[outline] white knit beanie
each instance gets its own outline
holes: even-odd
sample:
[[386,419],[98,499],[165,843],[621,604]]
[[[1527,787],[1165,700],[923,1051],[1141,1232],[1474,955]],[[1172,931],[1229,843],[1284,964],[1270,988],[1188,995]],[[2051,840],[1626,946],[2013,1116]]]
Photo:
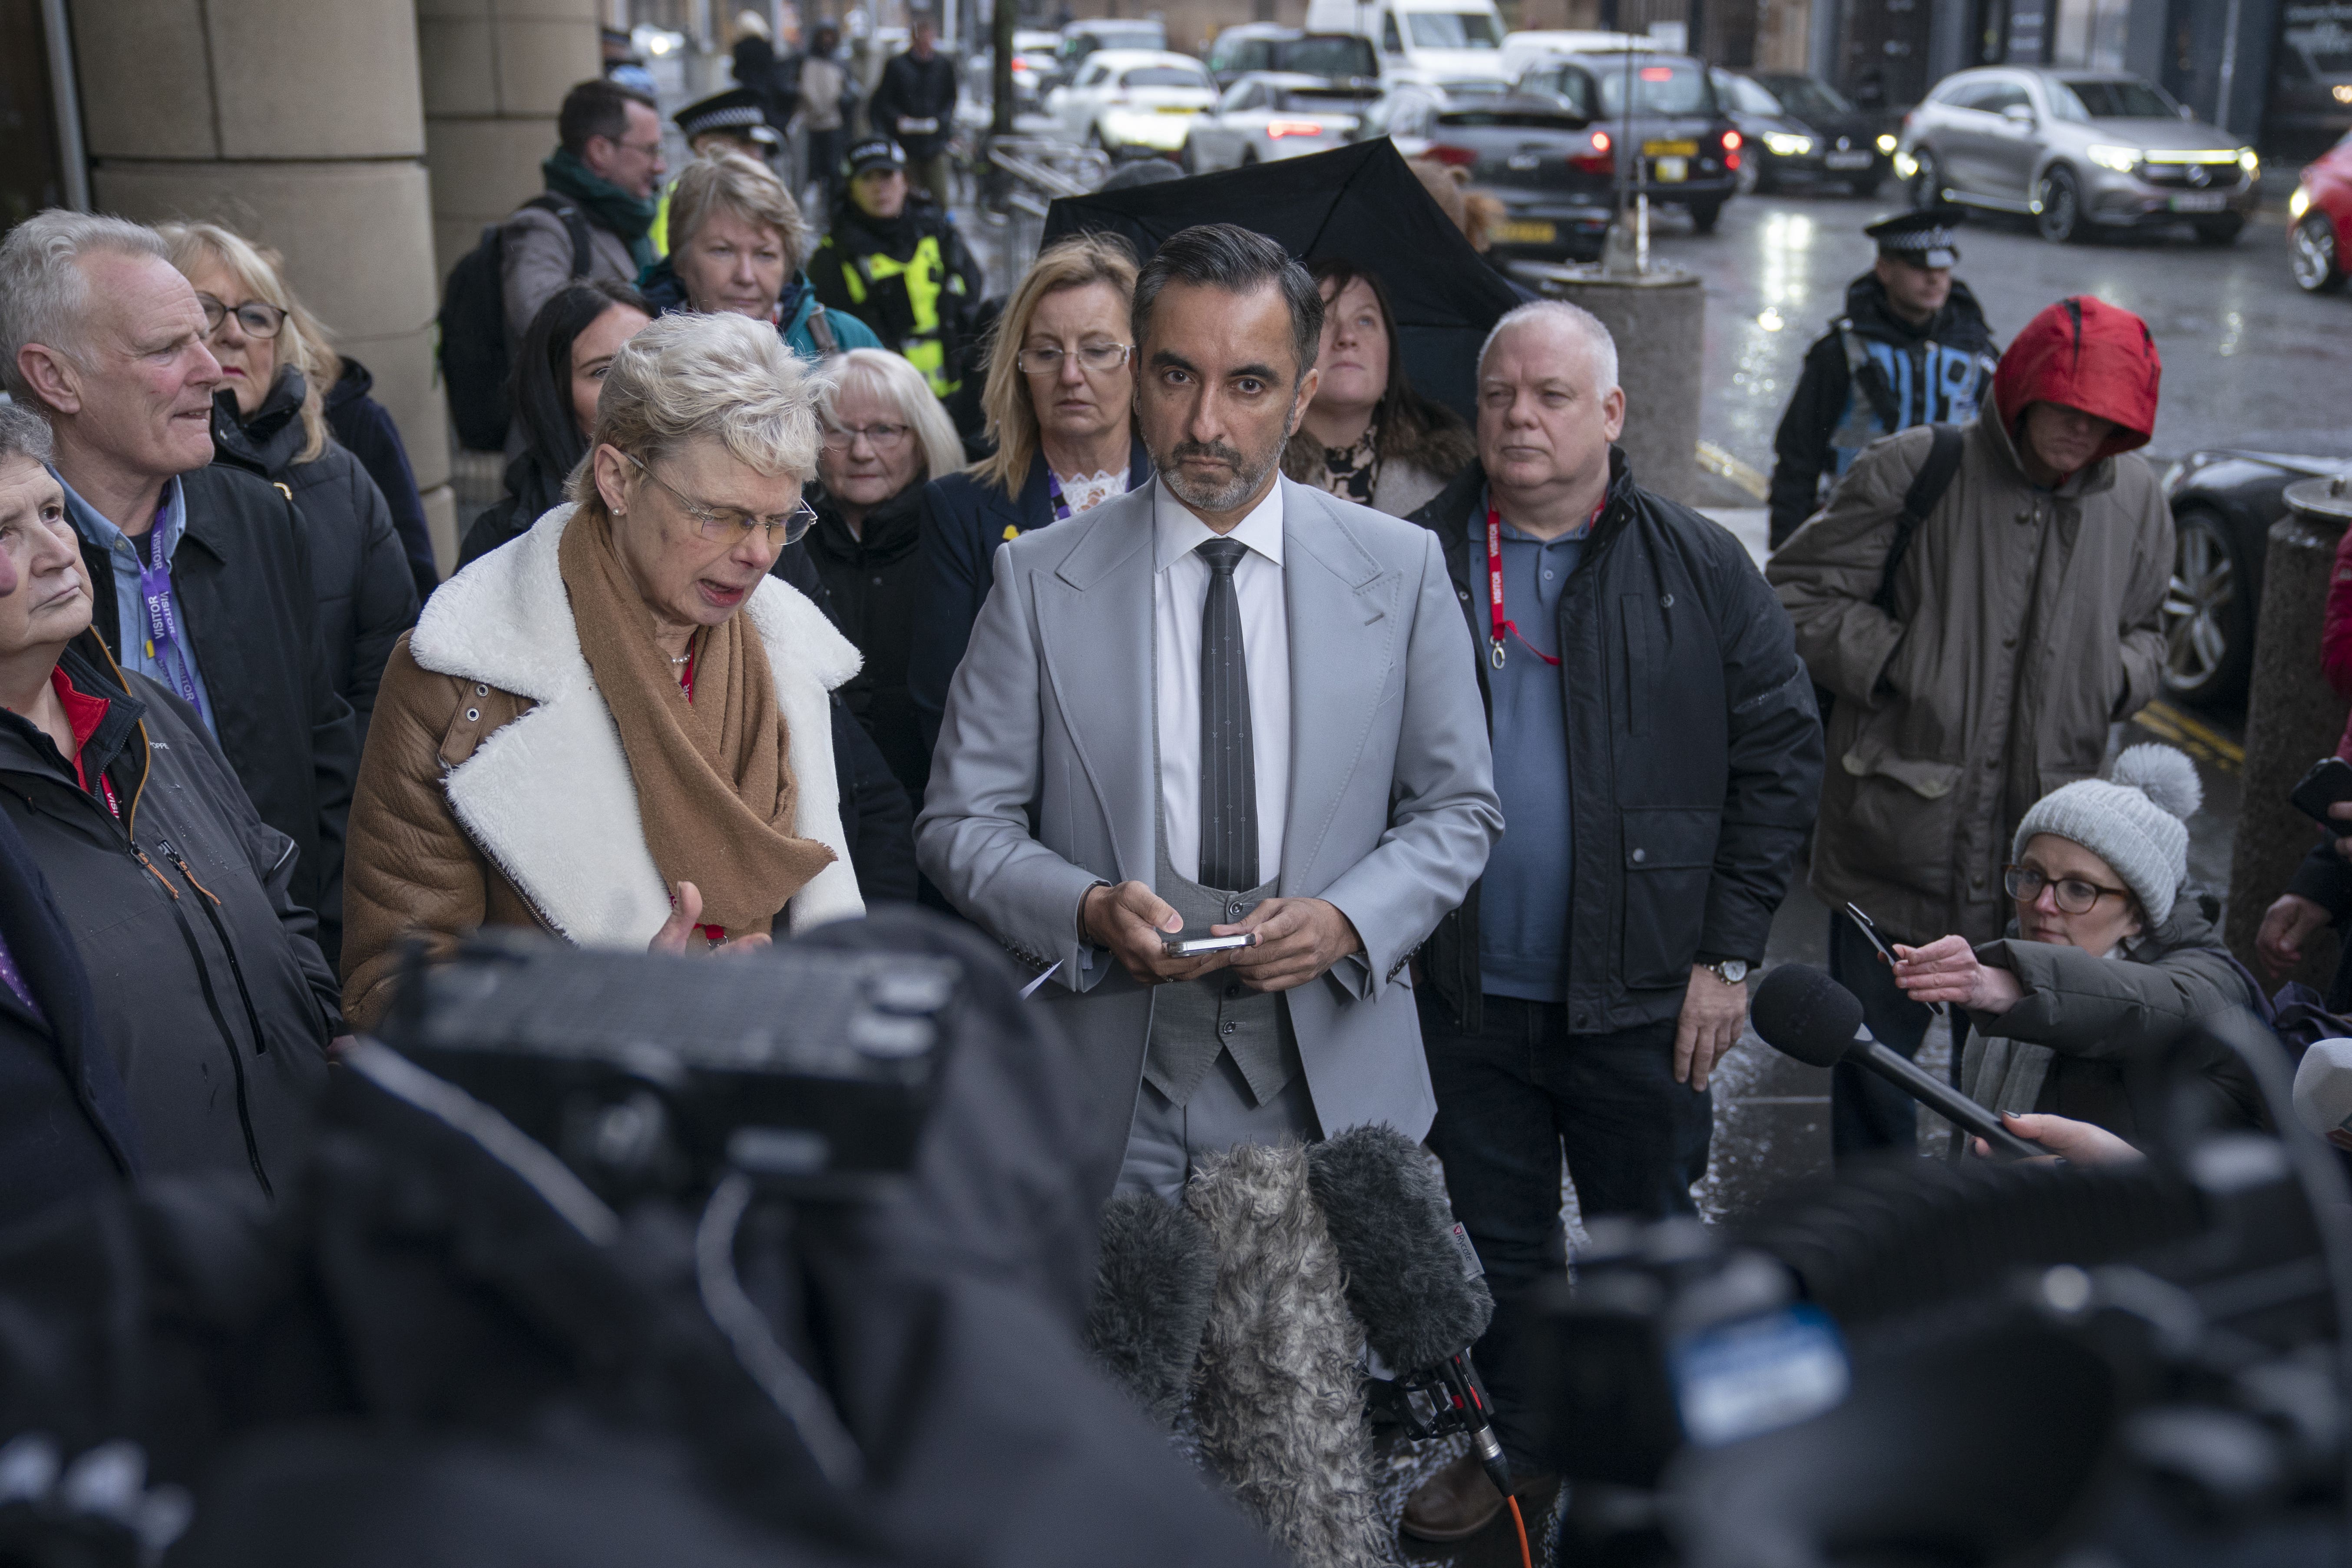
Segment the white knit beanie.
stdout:
[[2201,805],[2201,784],[2191,759],[2173,747],[2145,742],[2119,753],[2105,780],[2082,780],[2052,792],[2030,808],[2016,835],[2011,855],[2021,858],[2032,837],[2045,833],[2079,844],[2103,858],[2137,899],[2152,928],[2168,920],[2187,874],[2188,819]]

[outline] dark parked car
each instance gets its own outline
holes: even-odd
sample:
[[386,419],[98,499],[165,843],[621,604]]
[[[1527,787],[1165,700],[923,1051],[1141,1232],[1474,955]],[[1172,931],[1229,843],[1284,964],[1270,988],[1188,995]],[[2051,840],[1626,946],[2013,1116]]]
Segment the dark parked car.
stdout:
[[1737,189],[1744,138],[1717,98],[1706,66],[1688,56],[1641,52],[1556,56],[1523,72],[1514,89],[1518,96],[1543,96],[1606,133],[1612,156],[1654,203],[1683,206],[1700,234],[1713,230],[1724,205]]
[[1747,79],[1769,92],[1784,112],[1801,122],[1814,136],[1824,179],[1843,180],[1856,195],[1870,196],[1892,172],[1900,117],[1859,107],[1819,79],[1801,73],[1743,72]]
[[2346,470],[2347,459],[2225,449],[2194,451],[2171,468],[2164,483],[2177,527],[2176,565],[2163,610],[2169,653],[2165,682],[2171,696],[2185,704],[2204,708],[2235,705],[2246,695],[2269,528],[2286,512],[2282,492],[2295,480]]
[[1443,98],[1424,89],[1401,86],[1367,112],[1360,137],[1389,136],[1406,157],[1426,156],[1468,172],[1468,188],[1501,202],[1505,216],[1488,230],[1494,258],[1557,261],[1598,259],[1612,216],[1613,168],[1611,134],[1547,97]]
[[1230,87],[1243,75],[1256,72],[1277,72],[1318,77],[1335,83],[1377,85],[1381,76],[1379,58],[1369,38],[1350,34],[1306,34],[1296,28],[1254,23],[1227,27],[1216,36],[1203,60],[1221,89]]

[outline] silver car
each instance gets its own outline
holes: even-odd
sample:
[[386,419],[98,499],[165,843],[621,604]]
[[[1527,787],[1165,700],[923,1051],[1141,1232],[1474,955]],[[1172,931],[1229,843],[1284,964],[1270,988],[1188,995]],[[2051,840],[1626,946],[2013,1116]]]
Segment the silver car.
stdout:
[[1316,76],[1292,73],[1255,72],[1241,76],[1223,95],[1215,109],[1191,121],[1179,159],[1188,172],[1203,173],[1331,150],[1346,142],[1379,93],[1376,82],[1353,87]]
[[2042,237],[2058,242],[2080,239],[2094,232],[2189,223],[2201,241],[2223,246],[2233,241],[2256,207],[2259,165],[2255,151],[2227,132],[2195,119],[2162,89],[2137,77],[2052,68],[1996,67],[1966,70],[1942,80],[1905,119],[1895,171],[1908,183],[1916,205],[1942,200],[2032,216]]

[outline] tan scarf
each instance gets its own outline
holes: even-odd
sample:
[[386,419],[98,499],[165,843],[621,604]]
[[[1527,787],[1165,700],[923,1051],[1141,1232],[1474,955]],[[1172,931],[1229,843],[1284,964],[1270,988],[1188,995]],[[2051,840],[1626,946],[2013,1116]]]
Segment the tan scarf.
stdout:
[[835,858],[826,845],[793,835],[796,793],[768,651],[741,614],[698,635],[690,702],[667,657],[653,639],[651,616],[619,560],[602,507],[583,508],[560,540],[559,563],[582,650],[616,726],[636,793],[646,846],[671,894],[681,879],[695,883],[703,900],[700,923],[724,928],[729,937],[768,931],[785,903]]

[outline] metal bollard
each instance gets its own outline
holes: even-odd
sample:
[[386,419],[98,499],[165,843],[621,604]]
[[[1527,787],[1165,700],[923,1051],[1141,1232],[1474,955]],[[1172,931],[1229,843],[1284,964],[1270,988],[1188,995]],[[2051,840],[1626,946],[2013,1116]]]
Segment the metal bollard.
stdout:
[[[2352,487],[2340,476],[2299,481],[2284,493],[2291,510],[2269,531],[2251,679],[2241,812],[2232,843],[2225,939],[2232,952],[2263,977],[2254,943],[2261,921],[2315,840],[2315,824],[2288,803],[2290,793],[2315,761],[2336,752],[2352,702],[2334,691],[2320,672],[2320,642],[2336,553],[2352,516]],[[2292,976],[2326,990],[2334,973],[2338,943],[2332,933],[2309,944],[2305,963]]]
[[1517,268],[1545,294],[1587,309],[1607,326],[1620,351],[1620,380],[1626,396],[1625,429],[1622,438],[1636,484],[1668,499],[1688,504],[1699,499],[1697,461],[1705,296],[1697,276],[1674,268],[1612,275],[1597,266],[1528,266]]

